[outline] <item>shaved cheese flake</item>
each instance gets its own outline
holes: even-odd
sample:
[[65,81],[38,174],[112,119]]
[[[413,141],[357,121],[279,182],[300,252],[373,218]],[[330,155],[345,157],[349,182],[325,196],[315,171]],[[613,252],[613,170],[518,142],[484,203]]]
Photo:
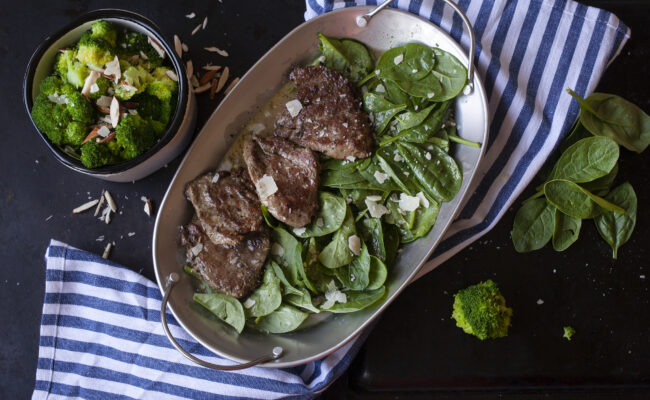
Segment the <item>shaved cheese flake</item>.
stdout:
[[304,227],[300,228],[294,228],[293,231],[296,235],[302,235],[306,232],[306,228]]
[[352,253],[357,256],[360,254],[361,248],[361,242],[359,236],[355,235],[348,236],[348,246]]
[[87,96],[92,92],[92,88],[93,86],[97,87],[97,92],[100,88],[96,85],[96,81],[100,75],[99,72],[95,71],[90,71],[89,75],[86,77],[81,93],[82,95]]
[[425,153],[425,157],[427,160],[431,160],[432,157],[430,152],[426,152],[428,153]]
[[377,181],[379,184],[383,184],[388,178],[389,180],[389,175],[386,174],[378,171],[376,171],[373,176]]
[[403,61],[404,57],[403,53],[400,53],[400,54],[394,57],[394,64],[397,65],[401,63]]
[[316,220],[316,224],[318,227],[322,227],[324,224],[323,218],[320,218],[320,217]]
[[113,76],[115,83],[118,83],[121,77],[121,71],[118,57],[116,55],[113,60],[106,63],[104,73],[106,75]]
[[[391,213],[383,204],[376,203],[382,198],[379,196],[369,196],[365,198],[365,203],[372,218],[381,218],[383,215]],[[371,199],[371,198],[379,197],[378,200]]]
[[299,114],[303,107],[300,101],[296,99],[295,99],[286,103],[285,105],[290,114],[292,118],[294,118]]
[[385,93],[386,91],[386,90],[383,84],[378,84],[375,90],[378,93]]
[[371,196],[366,196],[366,200],[373,201],[373,202],[377,202],[382,200],[382,196],[376,195],[369,195]]
[[336,286],[335,282],[333,280],[327,285],[327,289],[325,295],[326,301],[322,305],[323,309],[327,309],[338,303],[346,303],[347,299],[346,294],[340,291]]
[[416,195],[416,197],[420,199],[420,202],[424,208],[429,208],[430,204],[429,200],[426,197],[423,193],[424,192],[418,192]]
[[356,159],[356,157],[352,156],[348,156],[347,155],[346,160],[350,162],[354,162]]
[[58,104],[67,104],[68,102],[68,100],[66,96],[64,95],[51,94],[49,95],[48,96],[48,100],[53,103]]
[[148,41],[149,43],[159,55],[160,57],[164,59],[166,54],[162,46],[154,39],[150,36],[148,36]]
[[119,102],[116,97],[113,97],[112,102],[111,100],[110,110],[111,124],[115,129],[119,123],[120,117],[120,106]]
[[[203,249],[203,245],[202,243],[198,243],[198,244],[191,248],[190,251],[191,253],[194,257],[198,255]],[[130,233],[129,234],[129,236],[132,236]]]
[[410,211],[415,211],[420,205],[420,198],[412,196],[410,196],[405,193],[401,193],[399,203],[399,209],[409,212]]
[[398,153],[395,153],[393,160],[396,162],[400,162],[404,160],[402,156]]
[[265,174],[262,178],[255,183],[256,188],[259,195],[262,200],[272,195],[278,191],[278,188],[275,181],[271,175]]
[[256,303],[255,299],[249,298],[243,302],[243,306],[247,309],[249,309],[253,307]]
[[271,254],[276,256],[281,257],[284,253],[284,249],[281,245],[277,243],[273,243],[271,249]]
[[91,85],[89,93],[92,94],[98,92],[100,90],[98,85],[96,84],[98,83],[95,83]]
[[432,98],[436,95],[435,94],[434,92],[430,92],[427,94],[427,98]]
[[110,130],[107,126],[103,125],[97,130],[97,134],[103,138],[107,137],[110,134]]
[[109,96],[100,96],[98,100],[96,102],[97,106],[104,108],[109,108],[111,104],[113,97]]

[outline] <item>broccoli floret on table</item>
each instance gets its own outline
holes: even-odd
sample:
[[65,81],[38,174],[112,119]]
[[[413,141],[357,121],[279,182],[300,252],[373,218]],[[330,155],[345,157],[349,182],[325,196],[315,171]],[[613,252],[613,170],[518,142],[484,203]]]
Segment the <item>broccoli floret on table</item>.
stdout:
[[569,341],[571,341],[573,336],[575,333],[576,332],[574,328],[570,326],[567,326],[563,327],[564,332],[563,337],[567,339]]
[[57,55],[54,71],[62,78],[65,83],[71,84],[77,88],[83,87],[85,80],[89,73],[86,65],[77,60],[77,49],[68,49],[61,52]]
[[117,143],[122,149],[121,155],[125,159],[131,159],[143,153],[155,144],[157,140],[157,135],[146,120],[138,115],[127,115],[119,123],[115,130]]
[[475,336],[482,340],[489,338],[498,338],[507,336],[509,326],[512,313],[512,309],[506,307],[505,300],[501,294],[496,284],[492,280],[488,280],[461,290],[454,295],[454,299],[452,318],[456,319],[457,325],[467,333]]
[[119,158],[114,155],[106,144],[102,143],[98,143],[94,140],[90,140],[81,146],[81,160],[84,166],[88,168],[97,168],[105,165],[112,164],[119,161]]

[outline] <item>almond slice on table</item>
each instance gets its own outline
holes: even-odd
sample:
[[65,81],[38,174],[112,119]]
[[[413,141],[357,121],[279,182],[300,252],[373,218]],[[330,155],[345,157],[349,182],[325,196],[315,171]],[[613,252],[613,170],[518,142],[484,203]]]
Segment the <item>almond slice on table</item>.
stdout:
[[75,208],[72,212],[73,214],[77,214],[85,211],[91,208],[97,204],[100,201],[96,199],[91,201],[90,201],[83,204]]
[[221,77],[220,75],[219,81],[216,92],[218,93],[224,86],[229,77],[229,68],[226,66],[223,71]]
[[227,51],[225,50],[220,49],[214,46],[210,46],[212,47],[205,47],[204,49],[209,52],[215,52],[224,57],[228,57],[229,55]]
[[239,77],[235,77],[226,88],[224,91],[224,94],[228,94],[237,83],[238,83],[240,79]]
[[187,78],[190,80],[194,73],[193,63],[191,60],[188,60],[186,64],[186,68]]
[[196,26],[191,33],[192,37],[194,35],[201,29],[202,25],[203,24],[200,24]]
[[175,51],[179,58],[182,57],[183,50],[182,49],[182,44],[179,37],[176,35],[175,34],[173,38],[174,40],[174,45]]
[[203,85],[211,81],[214,77],[218,70],[214,69],[216,70],[209,70],[203,75],[199,81],[199,86]]

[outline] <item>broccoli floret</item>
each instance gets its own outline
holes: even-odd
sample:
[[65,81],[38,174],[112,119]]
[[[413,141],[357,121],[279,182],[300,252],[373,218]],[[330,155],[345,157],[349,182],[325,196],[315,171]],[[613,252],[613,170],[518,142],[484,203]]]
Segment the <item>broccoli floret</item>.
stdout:
[[570,326],[567,326],[563,327],[564,332],[563,337],[567,339],[569,341],[571,341],[573,336],[575,333],[576,332],[574,328]]
[[88,134],[88,130],[87,125],[81,122],[75,121],[71,121],[67,126],[64,136],[64,142],[72,146],[76,147],[80,146],[85,138]]
[[69,49],[63,51],[58,54],[55,65],[55,70],[64,81],[65,82],[73,85],[78,88],[84,87],[83,86],[88,73],[87,67],[76,59],[77,55],[77,51],[73,49]]
[[106,165],[115,163],[119,160],[110,150],[105,144],[90,140],[81,147],[81,160],[84,166],[88,168],[97,168]]
[[155,68],[161,66],[163,60],[155,49],[149,44],[147,36],[143,34],[135,32],[131,32],[120,36],[116,47],[118,52],[124,57],[136,55],[142,58],[141,52],[147,57],[142,61],[149,64],[150,68]]
[[124,101],[131,99],[135,95],[143,92],[147,86],[147,85],[152,79],[147,69],[141,66],[128,66],[122,74],[123,81],[126,81],[127,85],[121,83],[115,86],[115,95],[119,100]]
[[62,80],[58,77],[53,75],[45,78],[40,84],[39,89],[39,93],[43,94],[46,96],[51,95],[55,95],[61,93],[61,89],[63,85]]
[[166,129],[170,115],[170,103],[174,103],[174,99],[170,102],[163,102],[153,96],[144,93],[133,98],[133,101],[137,102],[138,104],[137,110],[139,115],[144,119],[148,121],[151,127],[158,136],[162,135]]
[[104,77],[99,77],[95,82],[98,88],[98,90],[93,92],[91,88],[91,90],[89,96],[91,100],[96,100],[100,98],[101,96],[105,96],[108,95],[108,90],[110,86],[111,88],[111,82],[108,78]]
[[157,98],[163,102],[168,102],[172,99],[173,95],[177,93],[178,89],[178,84],[168,76],[166,72],[170,68],[161,67],[154,70],[151,75],[153,80],[149,84],[147,88],[147,93]]
[[92,36],[92,31],[87,31],[82,35],[78,44],[77,59],[84,64],[97,68],[101,68],[108,62],[114,59],[114,51],[109,42],[102,38]]
[[91,25],[91,36],[95,37],[100,38],[109,43],[111,47],[115,47],[117,38],[117,31],[114,25],[110,22],[103,20],[101,20],[96,22]]
[[34,101],[31,113],[32,118],[38,129],[46,135],[52,143],[59,145],[63,144],[65,130],[72,119],[65,104],[58,104],[50,101],[45,93],[40,93]]
[[94,109],[90,102],[78,91],[72,85],[63,85],[62,91],[67,100],[67,108],[70,115],[74,121],[85,123],[90,123],[94,118]]
[[509,326],[512,313],[512,309],[506,307],[504,298],[501,294],[496,284],[492,280],[488,280],[461,290],[455,295],[452,317],[456,320],[457,326],[463,329],[467,333],[475,336],[482,340],[489,338],[497,338],[507,336]]
[[116,139],[117,143],[122,149],[121,155],[125,159],[131,159],[143,153],[155,144],[157,139],[155,132],[150,126],[148,122],[138,115],[126,115],[120,122],[116,128]]

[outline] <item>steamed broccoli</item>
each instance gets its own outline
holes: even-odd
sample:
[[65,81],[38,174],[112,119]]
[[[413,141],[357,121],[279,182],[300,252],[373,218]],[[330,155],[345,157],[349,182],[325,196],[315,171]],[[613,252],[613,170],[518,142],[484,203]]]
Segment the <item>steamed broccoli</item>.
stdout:
[[570,326],[566,326],[564,327],[563,328],[564,332],[563,337],[570,341],[575,333],[576,332],[574,328]]
[[94,91],[91,89],[89,96],[90,100],[98,100],[101,96],[105,96],[108,94],[108,90],[111,86],[111,82],[108,78],[104,77],[99,77],[95,82],[98,90]]
[[68,49],[58,53],[55,65],[55,70],[64,81],[73,85],[78,88],[83,87],[86,78],[88,74],[87,66],[76,60],[77,55],[77,51],[73,49]]
[[143,62],[148,62],[150,69],[161,66],[163,60],[155,49],[150,44],[146,35],[134,32],[130,32],[118,38],[117,49],[118,53],[123,56],[131,56],[136,55],[142,58],[143,53],[147,59]]
[[34,101],[31,114],[36,125],[53,143],[58,145],[67,144],[75,145],[76,144],[67,140],[73,136],[68,136],[67,131],[69,124],[75,121],[85,125],[93,119],[94,115],[94,110],[88,101],[71,85],[63,83],[61,79],[55,76],[51,76],[44,79],[40,87],[40,92]]
[[119,123],[115,130],[117,143],[122,149],[121,156],[126,159],[131,159],[143,153],[157,142],[157,136],[147,121],[138,115],[127,115]]
[[166,126],[169,121],[174,104],[178,94],[178,83],[171,79],[167,74],[168,68],[161,67],[154,70],[152,74],[152,80],[148,85],[146,91],[147,94],[160,100],[160,115],[155,120],[160,122]]
[[71,121],[67,126],[64,135],[64,141],[65,143],[75,147],[80,146],[88,134],[88,129],[87,125],[81,122],[75,121]]
[[81,146],[81,160],[84,166],[88,168],[97,168],[105,165],[112,164],[119,161],[119,158],[114,155],[106,144],[98,143],[94,140],[90,140]]
[[475,336],[482,340],[489,338],[498,338],[507,336],[509,326],[512,313],[512,309],[506,307],[504,298],[501,294],[496,284],[492,280],[488,280],[461,290],[455,295],[452,317],[456,320],[457,326],[463,329],[467,333]]
[[87,31],[82,35],[78,44],[77,59],[87,65],[97,68],[101,68],[108,62],[114,59],[114,50],[108,41],[100,37],[92,36],[92,31]]
[[111,47],[115,47],[117,38],[117,31],[114,24],[108,21],[102,20],[96,22],[91,25],[91,36],[95,37],[100,38],[109,43]]
[[128,84],[126,85],[121,83],[115,86],[115,95],[119,100],[124,101],[131,99],[135,95],[143,92],[152,78],[147,69],[141,66],[128,66],[122,74],[122,78]]

